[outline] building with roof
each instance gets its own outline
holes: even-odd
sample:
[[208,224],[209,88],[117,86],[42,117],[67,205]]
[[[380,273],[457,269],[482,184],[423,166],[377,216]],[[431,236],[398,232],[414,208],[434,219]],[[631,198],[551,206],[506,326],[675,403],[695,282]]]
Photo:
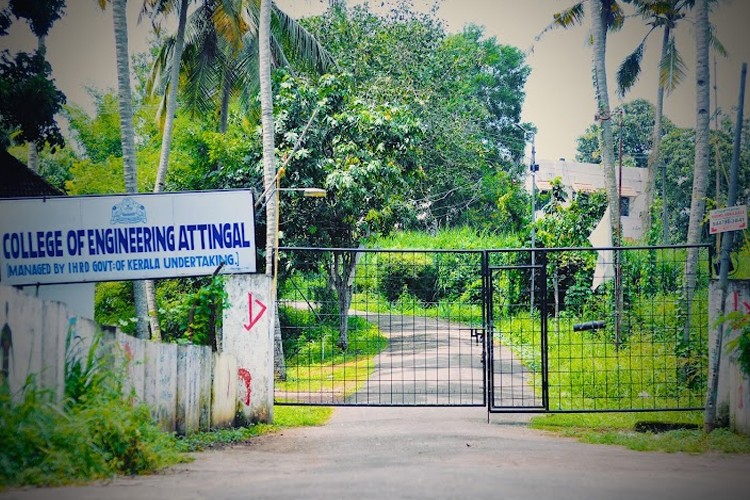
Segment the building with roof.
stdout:
[[[605,189],[605,178],[602,166],[598,164],[571,162],[562,159],[556,161],[542,160],[537,161],[538,169],[535,176],[537,194],[551,191],[551,184],[554,179],[559,178],[570,200],[575,193],[586,192],[591,192]],[[641,214],[646,210],[644,193],[647,177],[647,172],[645,168],[628,167],[622,166],[621,206],[621,217],[624,238],[639,240],[643,234],[641,223]],[[525,180],[525,189],[531,193],[532,176],[530,171]]]

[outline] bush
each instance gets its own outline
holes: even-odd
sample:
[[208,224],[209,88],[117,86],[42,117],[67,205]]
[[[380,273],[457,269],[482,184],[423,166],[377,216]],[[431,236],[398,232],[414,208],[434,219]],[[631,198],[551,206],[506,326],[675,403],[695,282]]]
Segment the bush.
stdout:
[[435,302],[439,299],[437,278],[438,274],[430,254],[420,253],[394,253],[388,255],[388,260],[381,263],[380,269],[382,276],[378,287],[390,303],[396,302],[399,297],[405,293],[410,294],[427,304]]
[[58,485],[107,477],[117,474],[134,474],[152,471],[179,460],[174,437],[159,430],[153,422],[148,408],[122,396],[122,374],[117,372],[113,358],[101,352],[101,336],[94,338],[86,353],[77,353],[76,348],[82,343],[70,331],[66,344],[65,380],[66,396],[63,401],[56,401],[54,392],[39,387],[34,377],[29,378],[19,394],[11,394],[6,380],[0,383],[0,486],[43,485]]

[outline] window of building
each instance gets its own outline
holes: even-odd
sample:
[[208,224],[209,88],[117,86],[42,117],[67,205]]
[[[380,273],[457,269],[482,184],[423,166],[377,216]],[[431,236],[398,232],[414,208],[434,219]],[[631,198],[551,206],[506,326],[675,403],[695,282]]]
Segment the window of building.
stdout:
[[628,197],[621,197],[620,200],[620,215],[626,217],[630,215],[630,198]]

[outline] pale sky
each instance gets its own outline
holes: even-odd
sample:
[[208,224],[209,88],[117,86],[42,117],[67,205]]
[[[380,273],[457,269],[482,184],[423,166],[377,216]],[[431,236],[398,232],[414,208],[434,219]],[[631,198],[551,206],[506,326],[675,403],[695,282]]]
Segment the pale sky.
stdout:
[[[527,82],[522,120],[537,125],[536,147],[538,159],[574,158],[577,137],[592,123],[595,109],[591,79],[591,50],[586,44],[588,24],[566,31],[558,30],[549,32],[537,43],[533,39],[551,20],[553,14],[571,5],[573,0],[443,0],[437,15],[447,22],[448,31],[458,31],[467,23],[483,24],[487,36],[495,36],[500,43],[513,45],[525,51],[534,46],[526,61],[532,70]],[[48,55],[58,87],[65,93],[69,101],[90,108],[91,104],[84,87],[114,88],[116,84],[113,29],[111,11],[101,12],[95,0],[68,0],[67,16],[55,24],[47,40]],[[745,0],[724,0],[712,15],[718,36],[729,52],[729,58],[718,57],[718,78],[712,73],[712,87],[717,82],[718,104],[722,111],[735,117],[741,64],[750,61],[750,3]],[[695,97],[694,86],[695,45],[692,18],[683,21],[676,42],[690,71],[681,86],[665,100],[665,114],[680,126],[691,127],[695,125]],[[615,92],[614,75],[620,62],[640,41],[647,30],[639,18],[628,18],[622,31],[610,35],[608,49],[608,72],[611,107],[621,103]],[[660,43],[660,33],[653,33],[643,61],[644,73],[625,101],[641,97],[654,102],[656,90],[656,68]],[[129,5],[129,30],[131,53],[145,50],[149,27],[148,22],[138,23],[138,1],[130,0]],[[322,12],[328,6],[328,0],[276,0],[281,9],[296,17]],[[0,48],[29,50],[35,44],[25,24],[16,23],[8,37],[0,38]],[[416,6],[432,5],[432,1],[414,0]],[[382,1],[370,1],[372,7],[379,7]],[[745,117],[750,108],[746,100]]]

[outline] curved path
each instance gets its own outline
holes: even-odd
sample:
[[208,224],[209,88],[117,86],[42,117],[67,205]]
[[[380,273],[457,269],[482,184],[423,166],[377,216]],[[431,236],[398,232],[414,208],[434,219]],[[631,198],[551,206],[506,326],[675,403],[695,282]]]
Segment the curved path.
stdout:
[[[348,367],[360,366],[362,370],[348,370],[333,391],[330,384],[322,383],[319,390],[307,390],[301,381],[299,387],[285,385],[286,391],[277,388],[275,396],[278,401],[323,404],[381,406],[485,406],[485,367],[483,339],[472,336],[472,329],[462,322],[449,319],[410,315],[382,314],[350,311],[351,315],[356,315],[378,325],[379,332],[388,339],[388,346],[375,357],[347,361]],[[525,408],[537,404],[533,390],[534,374],[524,368],[507,347],[494,346],[494,406]],[[343,385],[349,388],[349,396],[344,396]],[[308,367],[300,365],[299,370],[304,373]],[[366,379],[363,373],[371,373]],[[356,392],[350,393],[355,386]]]

